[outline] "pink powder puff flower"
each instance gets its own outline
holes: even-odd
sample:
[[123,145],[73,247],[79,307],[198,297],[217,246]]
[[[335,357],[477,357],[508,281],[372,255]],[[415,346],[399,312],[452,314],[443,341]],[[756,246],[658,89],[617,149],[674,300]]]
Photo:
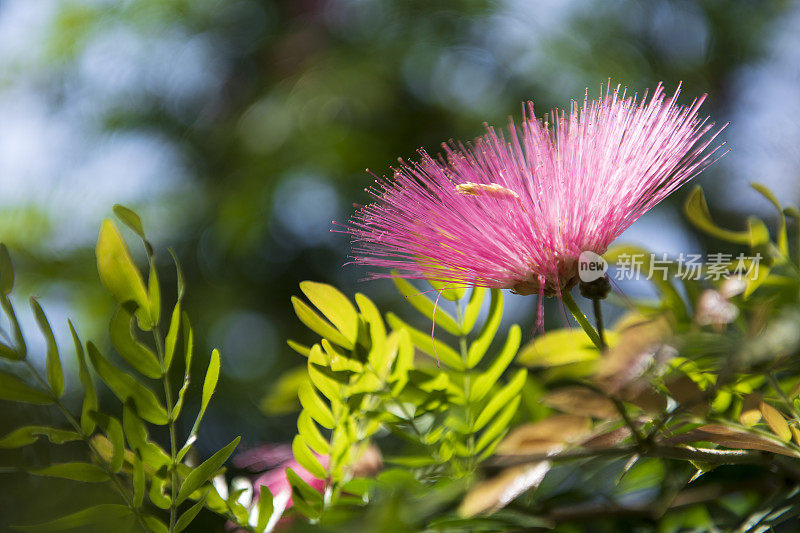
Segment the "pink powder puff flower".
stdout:
[[[511,119],[507,135],[487,125],[487,133],[472,144],[443,144],[446,158],[434,159],[422,150],[419,163],[401,163],[392,180],[376,180],[378,187],[367,189],[377,200],[355,213],[344,231],[351,235],[354,263],[382,269],[394,269],[401,278],[427,278],[457,286],[478,286],[511,290],[519,294],[539,294],[539,324],[543,314],[543,296],[560,295],[578,283],[578,259],[583,250],[603,254],[614,239],[650,209],[717,159],[712,157],[723,145],[710,147],[724,126],[704,139],[714,125],[697,115],[705,94],[686,107],[677,104],[680,87],[668,98],[660,82],[651,97],[626,96],[627,89],[611,88],[610,83],[596,100],[588,100],[588,89],[582,105],[573,100],[569,112],[555,110],[539,122],[529,101],[520,132]],[[392,272],[371,272],[370,278],[392,277]]]
[[[325,488],[325,481],[318,479],[309,472],[294,459],[291,446],[284,444],[277,444],[273,445],[265,445],[239,454],[234,458],[233,463],[237,468],[244,468],[256,472],[263,472],[254,479],[253,486],[256,495],[260,495],[261,486],[265,486],[271,493],[273,497],[274,510],[273,515],[281,516],[285,510],[292,506],[292,489],[287,477],[287,469],[291,468],[297,475],[315,489],[322,493]],[[315,454],[321,465],[327,469],[329,457]]]

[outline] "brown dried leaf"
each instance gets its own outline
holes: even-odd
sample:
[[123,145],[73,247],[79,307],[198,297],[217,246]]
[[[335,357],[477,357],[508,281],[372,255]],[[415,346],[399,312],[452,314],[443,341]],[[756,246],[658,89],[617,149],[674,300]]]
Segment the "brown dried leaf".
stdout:
[[682,375],[667,381],[665,384],[671,396],[682,406],[688,409],[691,413],[699,416],[703,416],[708,412],[710,405],[705,396],[705,392],[692,380],[687,375]]
[[739,418],[740,423],[748,427],[751,427],[755,425],[761,420],[762,416],[760,409],[760,405],[762,401],[762,397],[760,393],[754,392],[743,397],[743,402],[741,412]]
[[605,390],[613,394],[625,386],[641,377],[651,366],[665,339],[669,336],[671,329],[668,321],[664,316],[649,320],[640,317],[636,320],[632,320],[619,330],[620,334],[619,341],[606,355],[595,376],[595,380]]
[[759,406],[762,415],[772,431],[776,435],[782,440],[787,442],[791,440],[792,434],[784,416],[776,409],[770,405],[762,401]]
[[764,436],[719,425],[707,425],[686,432],[663,439],[661,442],[668,444],[679,444],[703,441],[715,443],[733,449],[748,449],[765,451],[795,457],[800,457],[798,453],[775,440]]
[[563,412],[578,415],[588,416],[604,420],[615,419],[619,417],[618,413],[612,401],[606,397],[598,393],[584,387],[576,386],[567,386],[559,389],[546,395],[542,398],[542,402],[547,405]]
[[601,431],[597,431],[591,436],[579,444],[583,447],[595,449],[613,448],[633,435],[627,426],[623,426],[609,431],[605,429]]
[[498,446],[495,453],[502,455],[508,455],[542,453],[550,453],[564,448],[568,444],[589,433],[591,429],[591,421],[588,417],[575,415],[554,415],[544,420],[519,426],[513,430]]
[[526,491],[539,485],[551,467],[549,461],[541,462],[507,468],[495,477],[477,484],[470,489],[459,508],[459,514],[463,517],[468,517],[487,512],[494,512],[504,507]]

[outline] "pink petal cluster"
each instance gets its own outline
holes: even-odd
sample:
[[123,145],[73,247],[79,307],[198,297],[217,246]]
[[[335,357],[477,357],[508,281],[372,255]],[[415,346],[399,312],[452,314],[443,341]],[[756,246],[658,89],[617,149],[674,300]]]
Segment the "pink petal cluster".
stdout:
[[[710,164],[720,145],[711,146],[721,129],[710,135],[713,124],[697,115],[705,95],[682,107],[677,103],[680,87],[668,98],[660,83],[650,97],[627,96],[626,89],[607,85],[598,99],[572,103],[569,112],[555,110],[540,122],[534,116],[533,104],[529,102],[519,130],[511,119],[507,133],[488,126],[486,134],[471,144],[444,144],[445,156],[435,160],[422,150],[420,162],[408,163],[401,160],[392,180],[376,180],[377,186],[369,189],[376,201],[355,213],[345,231],[351,234],[354,262],[372,267],[396,270],[402,278],[428,278],[459,285],[510,289],[519,294],[559,295],[578,283],[577,261],[582,250],[602,254],[612,241],[638,218]],[[371,277],[390,277],[391,272],[372,272]]]

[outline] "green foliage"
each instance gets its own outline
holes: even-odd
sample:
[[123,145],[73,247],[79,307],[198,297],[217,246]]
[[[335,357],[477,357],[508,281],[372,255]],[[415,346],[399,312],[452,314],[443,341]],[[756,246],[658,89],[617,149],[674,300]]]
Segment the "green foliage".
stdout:
[[[218,350],[213,351],[202,389],[199,412],[182,448],[177,449],[178,425],[191,380],[190,373],[194,347],[191,323],[187,315],[181,311],[180,301],[185,291],[179,268],[178,299],[171,314],[166,339],[161,334],[162,295],[152,246],[146,239],[142,222],[136,213],[122,206],[115,206],[114,212],[143,242],[150,268],[147,287],[120,233],[110,220],[103,221],[96,251],[100,279],[119,304],[109,324],[110,339],[117,352],[133,371],[127,371],[101,352],[94,342],[82,343],[72,322],[68,322],[76,353],[78,376],[84,395],[80,415],[77,419],[60,399],[66,392],[61,356],[50,323],[38,301],[30,299],[33,314],[46,342],[45,377],[31,361],[9,295],[13,287],[13,268],[6,247],[0,244],[0,303],[13,331],[13,338],[6,338],[0,349],[0,356],[25,368],[37,385],[32,385],[5,367],[0,370],[0,399],[35,404],[55,404],[70,427],[66,429],[44,426],[23,426],[0,438],[0,448],[19,448],[31,445],[44,436],[53,446],[83,440],[86,457],[76,461],[27,466],[23,469],[33,475],[60,478],[81,483],[106,483],[116,491],[122,503],[98,505],[42,524],[18,527],[24,530],[58,531],[108,523],[125,523],[140,530],[174,532],[184,530],[205,507],[247,527],[247,516],[233,511],[217,494],[209,480],[219,472],[238,444],[239,437],[195,468],[183,460],[194,445],[201,422],[219,380],[220,356]],[[112,412],[102,412],[90,367],[120,402],[116,406],[122,413],[121,419]],[[171,373],[181,331],[184,368],[183,384],[175,399],[171,390]],[[167,427],[170,449],[166,451],[149,437],[148,424]],[[156,393],[147,380],[160,380],[164,396]],[[139,340],[137,330],[152,336],[151,344]],[[195,502],[179,514],[179,509],[190,499]],[[159,518],[160,509],[166,510],[164,521]]]

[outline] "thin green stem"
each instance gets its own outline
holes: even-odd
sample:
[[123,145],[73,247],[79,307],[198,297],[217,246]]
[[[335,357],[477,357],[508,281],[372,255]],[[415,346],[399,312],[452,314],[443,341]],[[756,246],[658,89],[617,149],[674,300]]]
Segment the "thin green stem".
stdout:
[[49,393],[54,403],[65,418],[75,431],[81,438],[95,457],[99,465],[109,478],[115,488],[125,503],[132,511],[136,517],[142,529],[146,532],[149,530],[139,510],[133,503],[117,474],[111,470],[110,466],[107,461],[97,449],[90,436],[85,433],[80,424],[57,396],[55,392],[39,373],[29,360],[25,359],[24,362],[30,372],[41,386]]
[[169,422],[170,454],[171,461],[170,465],[171,481],[170,518],[169,532],[173,533],[175,529],[177,517],[177,508],[176,501],[178,489],[177,462],[177,447],[175,423],[173,416],[173,403],[171,385],[169,379],[168,367],[166,368],[165,361],[163,341],[160,330],[158,326],[154,326],[152,330],[157,352],[158,358],[162,368],[162,379]]
[[562,300],[573,315],[579,324],[599,350],[603,350],[604,346],[597,332],[580,309],[572,297],[569,291],[564,290],[561,295]]
[[[470,398],[472,381],[471,370],[468,365],[468,347],[466,335],[462,333],[459,337],[459,344],[460,354],[465,366],[463,383],[466,402],[465,408],[468,427],[472,427],[474,423],[474,414],[471,408]],[[468,438],[467,446],[470,454],[468,468],[471,472],[475,467],[475,434],[471,433]],[[463,327],[463,315],[460,302],[456,302],[457,319],[460,326]]]
[[598,336],[601,346],[601,351],[608,347],[605,339],[604,328],[601,305],[601,299],[597,298],[592,299],[593,304],[593,308],[595,316],[597,328],[597,332]]

